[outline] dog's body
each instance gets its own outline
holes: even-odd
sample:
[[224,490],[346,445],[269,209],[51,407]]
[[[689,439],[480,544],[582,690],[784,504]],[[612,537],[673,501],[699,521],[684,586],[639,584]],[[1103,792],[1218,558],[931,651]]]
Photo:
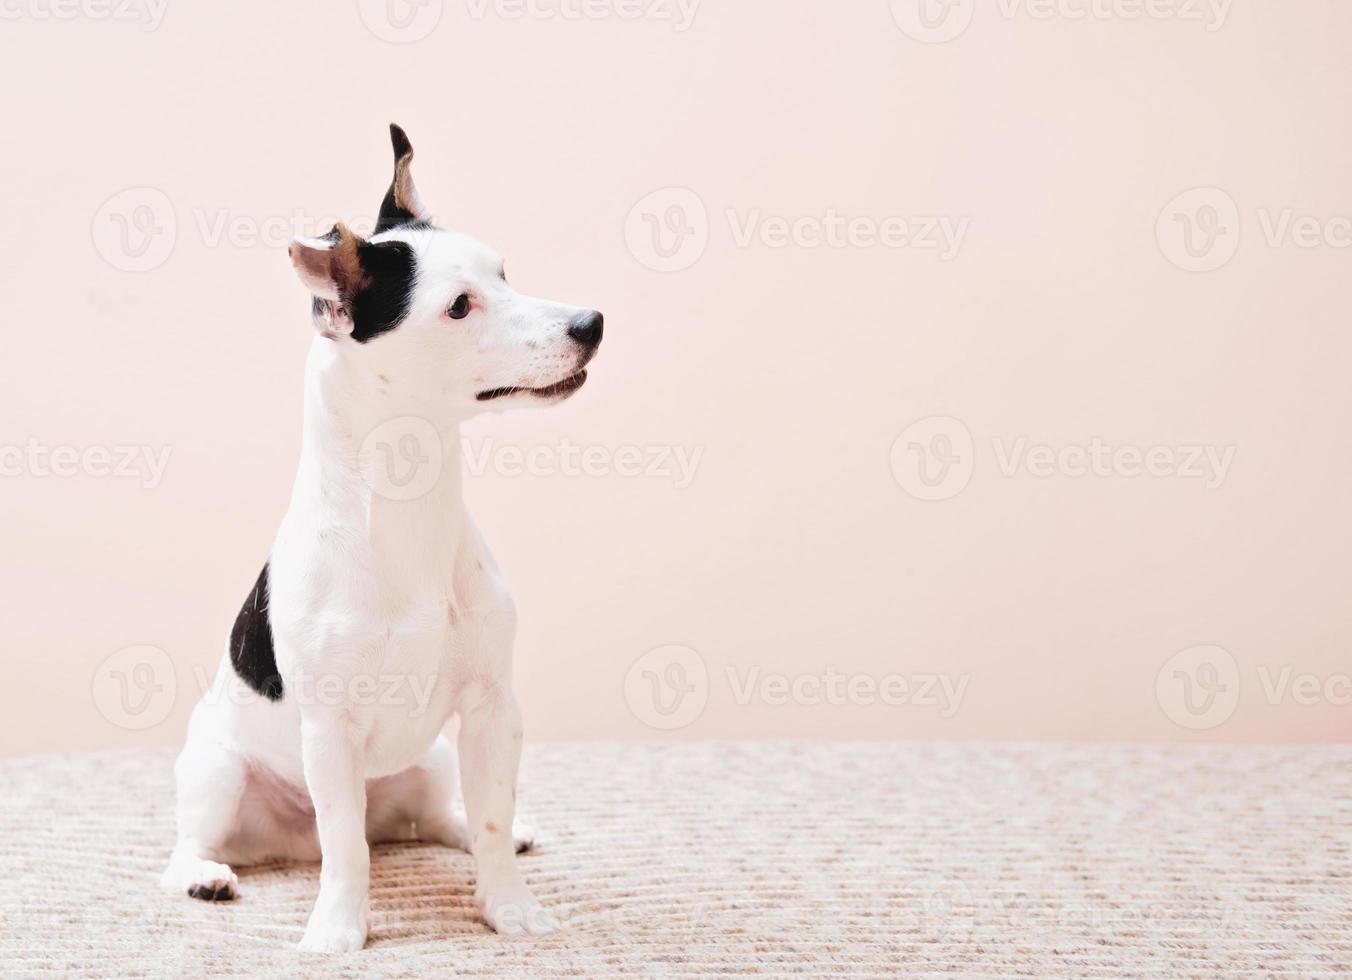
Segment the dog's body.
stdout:
[[[520,296],[507,285],[497,256],[476,241],[432,227],[407,172],[413,151],[402,131],[392,126],[397,167],[375,236],[364,242],[340,226],[324,239],[296,241],[290,252],[298,273],[312,293],[317,337],[307,364],[303,447],[293,499],[260,580],[241,611],[212,689],[193,712],[186,745],[178,760],[178,841],[162,881],[168,889],[212,900],[232,899],[239,888],[231,867],[271,860],[322,860],[319,895],[301,945],[310,950],[348,951],[362,947],[367,935],[369,842],[418,839],[471,850],[477,862],[476,898],[489,925],[504,933],[548,933],[556,924],[533,898],[515,863],[526,835],[513,827],[522,724],[510,681],[516,609],[494,561],[461,501],[459,422],[488,406],[558,402],[580,387],[602,334],[600,314]],[[439,469],[439,475],[413,493],[383,492],[375,472],[392,445]],[[459,715],[458,753],[440,730]],[[463,785],[464,813],[455,804],[457,785]]]

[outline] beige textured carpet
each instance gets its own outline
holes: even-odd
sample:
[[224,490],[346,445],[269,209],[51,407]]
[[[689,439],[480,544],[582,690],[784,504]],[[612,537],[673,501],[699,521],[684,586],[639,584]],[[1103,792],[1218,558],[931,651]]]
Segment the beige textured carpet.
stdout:
[[503,940],[489,933],[471,910],[471,860],[463,853],[425,846],[383,847],[372,858],[372,936],[365,951],[330,960],[294,951],[318,881],[316,866],[245,871],[240,901],[214,906],[159,892],[156,880],[172,843],[171,755],[162,753],[48,757],[0,764],[0,975],[165,976],[719,976],[730,975],[1062,977],[1351,977],[1352,973],[1352,748],[1200,749],[1021,746],[744,744],[679,746],[532,746],[523,771],[522,807],[542,841],[523,866],[538,893],[566,922],[565,932],[540,940]]

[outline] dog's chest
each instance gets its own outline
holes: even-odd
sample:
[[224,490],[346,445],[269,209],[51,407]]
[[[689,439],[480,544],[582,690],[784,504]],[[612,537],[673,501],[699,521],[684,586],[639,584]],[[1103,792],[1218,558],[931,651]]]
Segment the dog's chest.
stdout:
[[318,509],[293,508],[273,555],[271,616],[288,697],[295,696],[303,714],[309,702],[342,709],[365,735],[368,777],[398,772],[417,761],[456,710],[467,687],[507,677],[515,620],[511,597],[484,542],[463,509],[430,497],[404,506],[384,501],[373,506],[368,522],[316,516]]
[[377,688],[354,693],[353,703],[368,725],[368,775],[400,771],[421,756],[457,708],[466,686],[498,674],[509,653],[515,619],[511,598],[496,572],[474,557],[462,562],[448,580],[426,584],[387,615],[370,654],[369,672],[378,678]]

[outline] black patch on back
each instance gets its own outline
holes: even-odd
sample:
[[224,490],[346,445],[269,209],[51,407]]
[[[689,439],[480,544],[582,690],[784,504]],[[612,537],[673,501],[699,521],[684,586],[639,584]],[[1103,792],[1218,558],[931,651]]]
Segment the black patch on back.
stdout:
[[235,672],[254,691],[273,701],[280,701],[283,696],[283,686],[276,664],[273,636],[269,614],[269,565],[265,564],[257,583],[243,605],[232,630],[230,642],[230,659]]
[[359,256],[363,271],[370,283],[349,300],[353,323],[352,338],[361,344],[395,328],[406,317],[411,304],[417,268],[415,252],[409,244],[397,240],[375,244],[366,241],[359,246]]

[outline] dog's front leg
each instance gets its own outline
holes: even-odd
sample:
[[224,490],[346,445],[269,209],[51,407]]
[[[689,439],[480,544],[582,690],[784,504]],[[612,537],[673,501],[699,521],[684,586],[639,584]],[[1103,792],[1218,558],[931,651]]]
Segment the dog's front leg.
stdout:
[[476,861],[477,880],[475,899],[485,919],[498,933],[506,935],[542,935],[558,929],[558,922],[536,900],[520,874],[512,832],[515,808],[516,784],[522,740],[521,716],[515,696],[506,682],[478,682],[467,691],[461,709],[459,749],[470,849]]
[[317,952],[350,952],[362,948],[367,937],[369,902],[369,848],[366,837],[366,790],[362,751],[362,736],[346,713],[323,708],[301,718],[302,758],[306,782],[315,810],[322,859],[319,894],[299,948]]

